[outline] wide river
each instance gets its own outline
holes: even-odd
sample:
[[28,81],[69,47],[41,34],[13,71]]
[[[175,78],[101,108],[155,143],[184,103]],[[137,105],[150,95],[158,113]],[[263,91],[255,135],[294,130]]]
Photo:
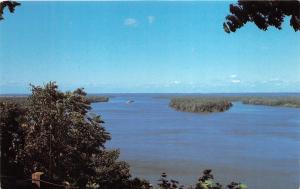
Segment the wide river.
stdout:
[[[298,189],[300,185],[300,109],[294,108],[260,106],[254,105],[245,105],[236,101],[230,110],[222,113],[202,114],[179,112],[168,107],[169,99],[157,97],[160,95],[132,94],[114,95],[108,103],[92,103],[92,112],[100,114],[105,122],[105,126],[112,136],[112,140],[107,143],[107,148],[119,148],[121,153],[120,159],[130,163],[132,175],[145,178],[156,184],[162,172],[166,172],[170,177],[187,186],[194,184],[204,169],[212,169],[216,180],[224,185],[232,181],[244,182],[250,189]],[[127,100],[134,100],[128,105]]]

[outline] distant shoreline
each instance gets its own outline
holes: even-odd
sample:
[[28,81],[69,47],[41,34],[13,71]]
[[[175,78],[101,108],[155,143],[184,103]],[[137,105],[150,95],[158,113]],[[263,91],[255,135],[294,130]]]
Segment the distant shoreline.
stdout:
[[[93,93],[88,93],[87,97],[88,96],[106,96],[110,97],[116,95],[152,95],[173,96],[300,96],[300,92],[204,92],[202,93],[198,92],[192,93],[186,92],[188,93],[182,92],[132,92],[111,92],[95,93],[91,92]],[[28,96],[31,94],[29,93],[2,93],[1,95],[0,93],[0,97],[19,96]]]
[[300,108],[300,96],[183,96],[181,97],[171,97],[170,101],[169,106],[177,110],[186,112],[203,113],[222,112],[227,111],[233,104],[231,102],[240,101],[244,104],[258,105],[273,106],[287,107],[294,108]]
[[[295,108],[300,108],[300,93],[212,93],[208,94],[204,93],[102,93],[100,94],[88,94],[87,98],[91,103],[102,102],[108,102],[112,98],[119,95],[121,96],[144,95],[153,95],[153,98],[163,98],[170,99],[170,107],[180,111],[193,112],[221,112],[226,111],[232,106],[232,102],[239,101],[245,104],[258,105],[275,106]],[[9,94],[3,95],[3,93],[0,97],[0,102],[7,101],[20,103],[24,102],[29,95],[21,94]]]
[[[8,102],[23,103],[25,102],[29,95],[24,95],[16,96],[12,95],[9,95],[5,96],[0,96],[0,102]],[[109,97],[107,96],[97,96],[87,95],[87,98],[90,103],[104,102],[108,102],[109,101]]]

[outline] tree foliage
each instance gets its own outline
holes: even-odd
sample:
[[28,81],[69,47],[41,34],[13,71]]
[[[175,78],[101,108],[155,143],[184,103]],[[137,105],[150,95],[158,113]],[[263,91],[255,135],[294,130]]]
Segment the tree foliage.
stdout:
[[[128,165],[124,162],[118,161],[119,153],[117,150],[107,150],[103,144],[111,138],[102,125],[103,122],[99,116],[93,116],[88,112],[91,108],[90,104],[83,89],[78,89],[72,92],[63,93],[58,90],[58,86],[55,83],[51,82],[42,87],[38,86],[32,86],[32,94],[26,101],[24,105],[24,111],[20,112],[17,105],[9,104],[5,102],[1,104],[1,150],[6,158],[14,160],[24,165],[23,171],[25,176],[29,177],[34,171],[41,171],[55,179],[66,180],[82,188],[89,184],[96,183],[104,188],[110,188],[111,184],[121,185],[130,178],[129,169]],[[16,143],[22,138],[22,145],[19,149]]]
[[32,93],[27,102],[27,107],[25,130],[26,130],[25,139],[27,143],[24,148],[24,162],[28,163],[26,172],[30,173],[34,171],[41,171],[45,172],[52,177],[62,178],[84,185],[89,181],[89,176],[93,175],[97,172],[94,167],[95,159],[104,154],[104,143],[110,138],[108,134],[100,124],[103,121],[98,117],[93,118],[88,117],[87,113],[90,108],[89,103],[86,99],[85,94],[81,88],[73,92],[62,93],[57,90],[57,84],[49,82],[44,88],[33,86]]
[[218,97],[210,97],[203,96],[199,97],[181,97],[171,98],[171,100],[169,104],[169,106],[179,111],[184,111],[188,112],[201,113],[205,112],[206,113],[219,112],[223,112],[229,110],[231,106],[232,108],[232,103],[228,100],[226,98]]
[[231,14],[226,17],[226,22],[224,22],[223,27],[226,33],[235,32],[239,28],[243,26],[248,22],[254,22],[259,29],[266,31],[270,25],[280,30],[285,17],[290,15],[290,26],[296,31],[300,31],[300,1],[296,0],[282,1],[277,0],[259,1],[255,1],[239,0],[237,4],[230,4],[230,12]]
[[[222,185],[217,182],[215,182],[214,177],[211,170],[209,169],[205,170],[204,170],[202,175],[198,180],[198,181],[195,186],[192,186],[187,189],[224,189]],[[166,173],[162,173],[161,178],[159,181],[158,185],[160,188],[158,189],[183,189],[184,187],[179,185],[179,182],[175,180],[170,179],[170,181],[167,177]],[[247,189],[247,186],[241,183],[233,182],[232,182],[228,185],[227,185],[225,189]]]
[[24,133],[20,123],[22,122],[24,111],[19,105],[13,103],[7,102],[2,102],[0,105],[0,133],[1,155],[1,175],[13,176],[20,177],[22,176],[22,166],[18,158],[18,152],[23,148],[24,142]]
[[3,16],[4,9],[7,7],[11,14],[12,13],[15,11],[15,7],[18,6],[22,5],[21,4],[15,1],[3,1],[1,2],[0,3],[0,20],[3,20],[4,19]]

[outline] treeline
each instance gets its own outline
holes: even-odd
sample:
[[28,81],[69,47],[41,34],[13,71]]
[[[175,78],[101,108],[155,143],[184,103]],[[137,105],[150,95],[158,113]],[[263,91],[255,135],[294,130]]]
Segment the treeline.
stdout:
[[[72,92],[62,92],[58,90],[58,86],[55,83],[51,82],[43,86],[32,86],[32,94],[24,99],[23,103],[18,103],[14,101],[4,101],[0,102],[0,121],[1,135],[0,139],[1,147],[1,189],[22,188],[17,181],[20,180],[26,180],[31,183],[31,174],[37,172],[41,172],[56,183],[62,183],[69,182],[71,187],[86,188],[117,189],[149,189],[154,187],[146,180],[138,178],[132,178],[128,163],[119,160],[119,150],[106,149],[105,142],[111,139],[110,135],[103,126],[103,122],[100,116],[90,114],[91,106],[86,94],[82,89],[78,89]],[[246,187],[242,184],[234,182],[225,187],[215,182],[210,170],[206,170],[195,186],[189,188],[200,189],[220,189],[224,188],[233,189],[241,189]],[[184,188],[176,181],[172,180],[168,180],[164,173],[158,183],[159,189],[167,189]]]
[[199,113],[200,112],[206,113],[211,112],[223,112],[227,110],[232,106],[231,102],[227,100],[222,98],[208,97],[180,97],[178,98],[172,98],[169,104],[171,107],[177,110],[182,111]]
[[[0,102],[9,102],[18,103],[22,103],[26,102],[26,101],[28,97],[29,96],[0,96]],[[107,96],[92,95],[88,95],[87,97],[86,95],[87,100],[91,103],[102,102],[107,102],[109,101],[109,97]]]
[[274,106],[292,107],[296,108],[300,108],[300,97],[298,96],[278,96],[274,97],[247,97],[242,99],[242,103],[247,104],[259,105]]
[[90,103],[103,102],[108,102],[109,101],[109,97],[105,96],[99,96],[93,95],[95,96],[89,96],[88,94],[87,98]]
[[232,106],[232,102],[240,101],[244,104],[262,105],[271,106],[279,106],[296,108],[300,108],[300,96],[185,96],[181,97],[169,97],[171,98],[169,106],[175,109],[180,111],[200,113],[201,112],[205,113],[214,112],[223,112],[227,110]]
[[[224,187],[219,183],[214,180],[214,177],[211,170],[207,169],[208,170],[204,170],[201,177],[199,178],[197,183],[193,186],[188,187],[187,189],[245,189],[249,188],[244,184],[235,182],[232,182],[225,187]],[[168,179],[166,173],[162,173],[161,177],[158,181],[160,182],[158,184],[159,188],[157,189],[184,189],[184,186],[181,186],[178,181],[172,179]]]

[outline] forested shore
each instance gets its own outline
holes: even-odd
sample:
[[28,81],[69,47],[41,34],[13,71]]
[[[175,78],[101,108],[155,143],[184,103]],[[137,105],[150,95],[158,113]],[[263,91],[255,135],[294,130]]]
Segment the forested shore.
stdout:
[[[8,96],[0,96],[0,102],[10,102],[23,103],[27,100],[28,96],[24,95],[20,96],[6,95]],[[108,96],[96,95],[90,95],[86,96],[87,100],[91,103],[102,102],[107,102],[109,101],[109,97]]]
[[170,101],[169,106],[179,111],[191,112],[198,113],[203,113],[222,112],[226,111],[233,106],[233,102],[241,101],[244,104],[258,105],[273,106],[287,107],[296,108],[300,108],[300,96],[242,96],[206,96],[189,96],[173,97],[169,97]]
[[259,105],[274,106],[288,107],[295,108],[300,108],[300,96],[274,96],[272,97],[247,97],[241,98],[242,103],[245,104]]

